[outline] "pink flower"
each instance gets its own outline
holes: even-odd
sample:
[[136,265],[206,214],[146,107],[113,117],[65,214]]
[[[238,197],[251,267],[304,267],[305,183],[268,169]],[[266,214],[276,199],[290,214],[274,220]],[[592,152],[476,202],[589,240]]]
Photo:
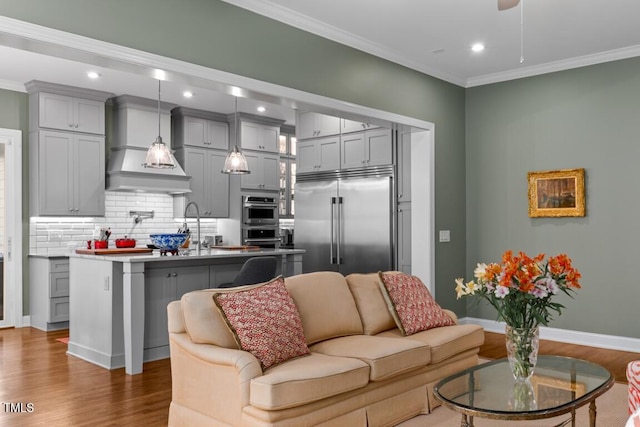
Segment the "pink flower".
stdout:
[[505,286],[499,285],[496,288],[494,293],[497,298],[503,298],[507,295],[509,294],[509,288]]

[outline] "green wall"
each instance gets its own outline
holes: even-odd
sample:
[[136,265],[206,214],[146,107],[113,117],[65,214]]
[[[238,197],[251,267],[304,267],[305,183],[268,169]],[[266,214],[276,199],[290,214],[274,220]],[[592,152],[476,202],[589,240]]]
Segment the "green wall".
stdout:
[[[549,326],[565,329],[640,338],[636,315],[640,293],[635,268],[640,258],[639,233],[640,194],[634,172],[640,159],[640,57],[468,89],[466,102],[467,278],[471,278],[476,262],[500,261],[503,250],[524,251],[531,255],[543,252],[549,255],[566,252],[583,275],[582,286],[575,298],[559,298],[567,310]],[[585,168],[586,216],[578,218],[528,218],[527,171]],[[495,311],[486,306],[470,304],[468,315],[495,320]]]
[[451,277],[458,275],[465,270],[465,203],[464,154],[465,130],[464,89],[420,73],[216,0],[55,0],[0,0],[0,15],[9,17],[194,63],[208,67],[431,122],[435,124],[436,158],[436,229],[452,229],[452,243],[436,245],[436,295],[441,304],[464,316],[465,304],[455,299]]

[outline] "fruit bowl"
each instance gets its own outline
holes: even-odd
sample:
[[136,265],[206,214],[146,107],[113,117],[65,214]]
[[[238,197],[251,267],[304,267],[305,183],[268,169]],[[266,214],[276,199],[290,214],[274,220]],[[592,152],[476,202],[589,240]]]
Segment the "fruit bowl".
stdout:
[[166,252],[172,252],[172,254],[176,254],[178,250],[185,242],[189,235],[188,233],[168,233],[164,234],[151,234],[150,237],[152,244],[156,246],[161,252],[161,254],[166,254]]

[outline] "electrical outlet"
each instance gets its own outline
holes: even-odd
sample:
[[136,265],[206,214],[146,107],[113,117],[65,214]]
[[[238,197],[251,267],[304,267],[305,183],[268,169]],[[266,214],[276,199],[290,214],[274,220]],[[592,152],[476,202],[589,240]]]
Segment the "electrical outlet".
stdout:
[[49,230],[48,233],[48,241],[53,242],[59,242],[63,240],[63,231],[61,230]]

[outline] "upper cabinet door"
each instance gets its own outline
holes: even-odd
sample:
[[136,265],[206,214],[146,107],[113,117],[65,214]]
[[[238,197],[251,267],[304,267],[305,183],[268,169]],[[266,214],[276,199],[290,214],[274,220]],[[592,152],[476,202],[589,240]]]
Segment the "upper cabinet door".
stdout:
[[74,126],[73,107],[73,98],[55,94],[39,93],[39,125],[40,127],[64,130],[71,131],[75,130]]
[[312,112],[302,112],[297,114],[296,125],[297,139],[305,139],[328,136],[340,134],[340,119],[336,117]]
[[228,124],[200,118],[184,116],[184,139],[175,141],[177,146],[186,145],[207,148],[212,148],[228,150],[229,145]]
[[240,128],[240,144],[243,149],[258,151],[262,151],[275,153],[279,153],[279,128],[258,123],[245,121],[241,121]]
[[105,134],[105,115],[104,102],[90,100],[77,98],[61,95],[42,92],[39,95],[39,127],[87,133],[100,134]]
[[104,135],[105,133],[105,103],[96,101],[77,98],[74,98],[74,104],[75,130],[80,132]]

